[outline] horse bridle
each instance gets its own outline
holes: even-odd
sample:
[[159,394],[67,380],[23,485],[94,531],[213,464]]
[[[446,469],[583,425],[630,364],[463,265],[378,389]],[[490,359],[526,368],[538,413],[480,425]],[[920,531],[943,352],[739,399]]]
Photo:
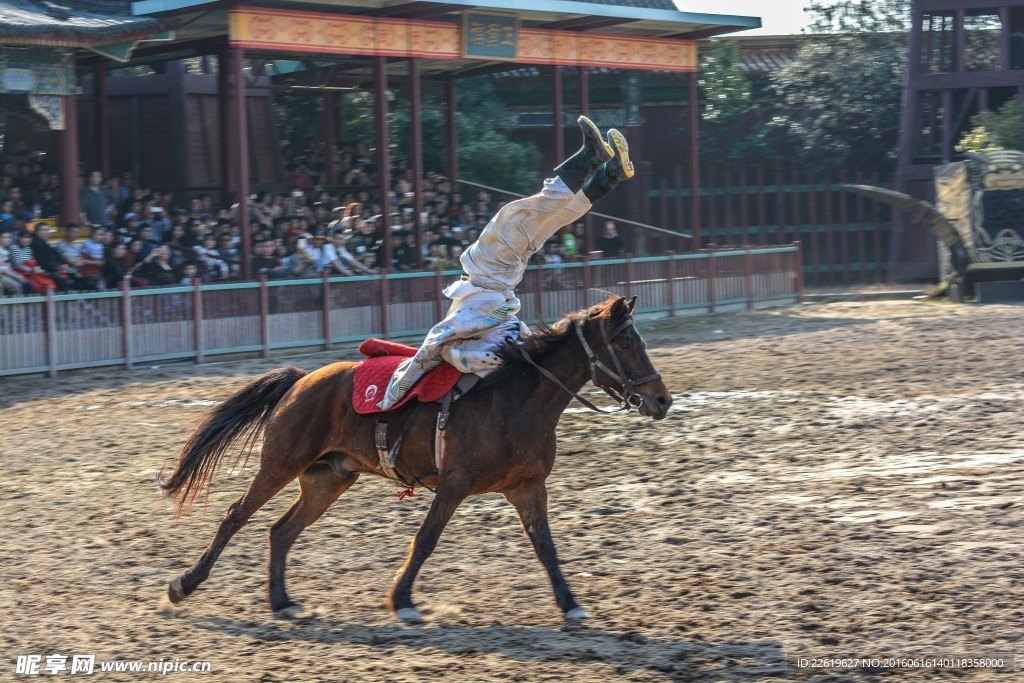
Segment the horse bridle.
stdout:
[[[575,327],[577,336],[587,356],[591,378],[594,385],[599,387],[620,405],[614,410],[603,410],[582,396],[564,386],[560,380],[550,372],[536,363],[522,346],[518,347],[525,359],[546,377],[551,380],[582,404],[596,412],[609,413],[639,409],[643,404],[643,397],[636,393],[635,388],[648,382],[661,379],[661,374],[656,372],[647,376],[631,379],[625,377],[626,373],[617,354],[611,344],[617,335],[635,324],[630,315],[609,334],[603,324],[600,326],[605,347],[617,369],[611,369],[601,360],[588,343],[582,331],[583,325],[590,319],[589,312]],[[620,386],[620,394],[599,384],[597,378],[598,368]]]

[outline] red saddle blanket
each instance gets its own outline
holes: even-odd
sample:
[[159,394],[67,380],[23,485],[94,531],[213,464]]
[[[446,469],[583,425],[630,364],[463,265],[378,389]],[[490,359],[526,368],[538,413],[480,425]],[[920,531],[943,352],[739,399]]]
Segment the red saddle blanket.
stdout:
[[[359,346],[359,351],[368,358],[355,366],[355,382],[353,394],[353,404],[357,413],[365,415],[382,411],[376,405],[384,398],[384,393],[395,370],[402,361],[416,353],[416,348],[384,340],[371,338],[366,340]],[[456,385],[462,374],[458,369],[447,363],[442,364],[421,378],[393,409],[403,405],[414,397],[423,402],[435,401],[441,398]]]

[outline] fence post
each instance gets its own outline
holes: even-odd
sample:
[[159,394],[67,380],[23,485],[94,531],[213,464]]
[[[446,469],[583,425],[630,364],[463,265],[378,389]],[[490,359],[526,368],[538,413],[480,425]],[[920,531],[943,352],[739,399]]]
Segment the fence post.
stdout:
[[269,302],[269,293],[268,282],[266,274],[259,275],[259,304],[261,351],[261,357],[266,358],[270,355]]
[[46,343],[48,371],[48,375],[52,380],[58,377],[57,367],[56,328],[56,321],[54,291],[53,287],[46,287],[45,292],[44,310]]
[[668,286],[667,296],[668,308],[668,317],[674,317],[676,301],[675,294],[675,252],[671,250],[667,252],[668,260],[666,263],[666,278]]
[[749,310],[753,309],[754,299],[754,275],[753,256],[751,247],[749,245],[744,248],[744,262],[746,281],[747,297],[746,308]]
[[445,316],[443,306],[443,301],[444,297],[443,292],[443,284],[442,271],[440,267],[436,267],[434,271],[434,309],[435,307],[434,320],[441,321]]
[[389,293],[389,282],[387,278],[388,268],[380,268],[380,302],[382,339],[389,339],[389,321],[388,317]]
[[592,277],[590,257],[589,253],[585,253],[583,257],[583,302],[585,307],[589,306],[588,301],[588,294],[592,286]]
[[709,313],[714,313],[716,310],[716,287],[717,273],[716,250],[715,245],[708,245],[707,253],[708,255],[708,289]]
[[634,274],[633,253],[626,253],[626,285],[627,285],[625,294],[627,297],[631,295],[633,290],[632,290],[634,279]]
[[793,258],[795,262],[794,267],[796,278],[796,285],[797,303],[804,303],[804,288],[803,265],[803,251],[802,242],[798,240],[793,243],[796,248]]
[[544,321],[544,308],[543,304],[544,292],[544,281],[543,266],[538,264],[535,271],[536,277],[535,297],[537,312],[537,317],[539,321]]
[[200,364],[204,363],[203,342],[203,312],[201,282],[200,278],[193,278],[192,282],[193,288],[193,338],[195,350],[195,363]]
[[125,277],[121,283],[121,289],[122,295],[121,299],[122,339],[123,353],[125,361],[124,365],[125,369],[131,370],[133,366],[132,358],[133,354],[133,347],[131,330],[132,318],[130,292],[131,292],[130,277]]
[[330,276],[328,270],[321,271],[322,300],[321,311],[321,321],[324,343],[324,350],[331,350],[331,330],[330,307]]

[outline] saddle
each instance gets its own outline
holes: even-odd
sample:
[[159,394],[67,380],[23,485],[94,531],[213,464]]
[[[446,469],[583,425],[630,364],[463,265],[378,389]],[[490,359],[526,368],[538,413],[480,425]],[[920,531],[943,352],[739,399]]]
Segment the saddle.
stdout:
[[[360,353],[368,357],[355,366],[355,383],[353,393],[353,406],[358,414],[370,414],[383,412],[377,405],[382,399],[390,380],[399,364],[416,353],[417,348],[381,339],[371,338],[364,341],[359,347]],[[391,410],[399,407],[415,397],[421,402],[438,401],[451,391],[464,375],[453,366],[445,362],[421,378]]]

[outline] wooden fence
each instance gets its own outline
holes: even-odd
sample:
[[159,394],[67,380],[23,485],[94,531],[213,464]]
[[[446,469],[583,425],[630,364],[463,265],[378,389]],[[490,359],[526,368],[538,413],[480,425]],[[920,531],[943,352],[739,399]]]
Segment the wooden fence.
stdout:
[[[54,378],[60,370],[189,359],[197,363],[216,355],[253,352],[268,356],[272,351],[300,347],[330,348],[332,344],[358,341],[368,337],[420,336],[444,315],[449,303],[440,293],[444,284],[459,275],[459,271],[436,272],[212,284],[131,290],[127,285],[117,291],[0,299],[0,376],[44,372]],[[800,244],[776,247],[717,250],[657,257],[604,260],[529,267],[518,292],[523,305],[520,316],[524,321],[552,320],[604,298],[591,289],[622,295],[638,295],[638,313],[670,315],[796,302],[803,294]]]
[[[804,272],[807,283],[814,286],[881,282],[888,279],[891,218],[891,209],[872,200],[843,191],[840,184],[851,183],[889,187],[888,183],[876,175],[848,172],[818,174],[795,168],[771,167],[710,167],[702,168],[700,198],[701,225],[699,246],[760,245],[785,244],[800,241],[804,248]],[[690,212],[692,197],[681,168],[670,178],[642,178],[649,201],[641,217],[644,221],[691,233]],[[644,250],[633,248],[637,253],[656,253],[665,248],[692,250],[699,243],[685,239],[682,244],[668,244],[672,239],[649,238]]]

